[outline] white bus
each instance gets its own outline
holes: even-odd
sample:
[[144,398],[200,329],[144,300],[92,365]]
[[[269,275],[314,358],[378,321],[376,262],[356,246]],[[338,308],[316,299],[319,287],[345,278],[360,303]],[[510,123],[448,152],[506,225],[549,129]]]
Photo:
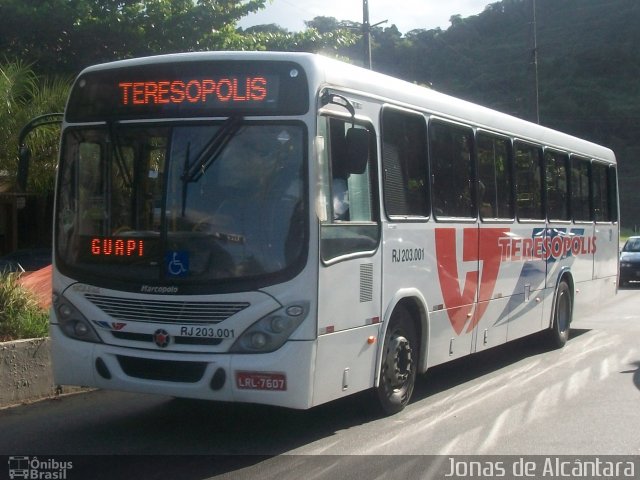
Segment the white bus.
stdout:
[[399,80],[313,54],[213,52],[159,56],[98,65],[82,71],[72,89],[64,117],[55,207],[53,305],[50,322],[56,383],[213,400],[267,404],[304,409],[371,388],[385,413],[398,412],[409,402],[417,375],[430,367],[538,332],[560,347],[567,341],[571,320],[617,291],[618,210],[615,156],[610,149]]

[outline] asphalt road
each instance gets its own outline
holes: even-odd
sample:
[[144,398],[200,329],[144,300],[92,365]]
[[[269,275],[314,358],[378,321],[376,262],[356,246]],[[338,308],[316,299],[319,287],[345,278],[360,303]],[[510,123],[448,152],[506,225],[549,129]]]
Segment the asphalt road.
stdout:
[[[640,288],[623,290],[598,313],[575,321],[570,340],[563,350],[546,350],[534,336],[436,368],[419,378],[411,404],[402,413],[384,419],[371,406],[368,392],[302,412],[270,407],[177,400],[147,395],[97,391],[0,410],[0,455],[13,456],[23,455],[53,458],[69,455],[116,455],[83,461],[73,456],[77,468],[66,477],[72,480],[100,465],[91,478],[241,478],[339,478],[375,478],[387,474],[409,477],[428,468],[447,469],[449,460],[467,455],[511,455],[516,461],[525,455],[633,455],[640,470]],[[0,478],[7,473],[0,463]]]

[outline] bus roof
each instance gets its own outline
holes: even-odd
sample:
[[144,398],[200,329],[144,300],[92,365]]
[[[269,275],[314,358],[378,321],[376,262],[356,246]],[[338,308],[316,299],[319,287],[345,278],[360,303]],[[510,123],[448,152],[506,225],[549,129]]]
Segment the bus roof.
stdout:
[[504,113],[390,76],[316,54],[295,52],[241,52],[221,51],[219,52],[192,52],[161,55],[123,60],[92,66],[83,70],[82,74],[94,71],[142,65],[211,60],[236,60],[251,61],[255,60],[292,61],[299,63],[305,70],[309,78],[311,91],[316,92],[325,87],[331,87],[374,98],[381,102],[416,110],[454,121],[512,136],[519,139],[543,144],[547,146],[615,163],[615,155],[611,149]]

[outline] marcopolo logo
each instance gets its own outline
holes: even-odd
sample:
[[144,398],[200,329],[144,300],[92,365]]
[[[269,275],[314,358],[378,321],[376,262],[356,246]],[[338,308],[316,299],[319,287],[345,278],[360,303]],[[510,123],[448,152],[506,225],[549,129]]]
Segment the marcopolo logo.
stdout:
[[36,457],[20,456],[10,456],[8,460],[9,478],[13,479],[54,480],[66,480],[68,471],[73,468],[73,462],[69,461],[61,461],[49,458],[45,459]]

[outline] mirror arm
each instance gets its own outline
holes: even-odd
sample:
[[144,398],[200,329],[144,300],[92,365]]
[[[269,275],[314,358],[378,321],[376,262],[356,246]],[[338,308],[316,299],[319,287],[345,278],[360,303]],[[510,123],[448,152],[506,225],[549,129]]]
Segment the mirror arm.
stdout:
[[326,89],[321,96],[321,102],[323,106],[330,104],[341,106],[349,112],[351,116],[352,126],[355,126],[355,108],[352,102],[345,97],[339,94],[331,93]]

